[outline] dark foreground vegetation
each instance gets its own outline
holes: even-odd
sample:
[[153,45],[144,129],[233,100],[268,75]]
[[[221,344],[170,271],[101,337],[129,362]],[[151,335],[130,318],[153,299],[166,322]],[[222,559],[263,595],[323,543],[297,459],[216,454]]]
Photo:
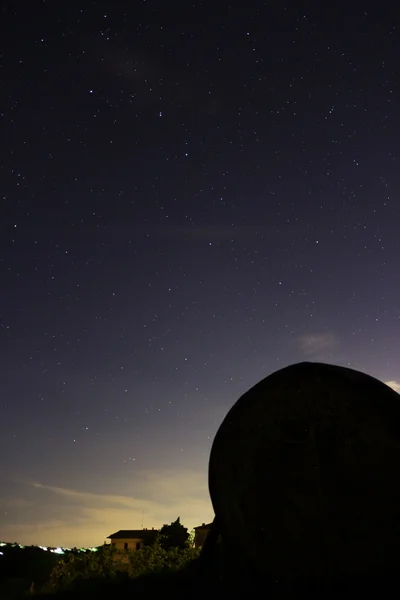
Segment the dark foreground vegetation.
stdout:
[[97,552],[72,550],[60,556],[46,552],[36,547],[17,548],[3,547],[0,595],[1,600],[11,600],[31,597],[37,600],[68,599],[86,600],[106,598],[133,598],[139,593],[147,598],[164,597],[177,599],[206,598],[210,595],[222,598],[259,597],[277,600],[302,598],[324,600],[332,599],[349,600],[359,596],[380,597],[398,589],[397,577],[387,578],[370,576],[366,579],[353,578],[332,583],[322,581],[310,583],[260,578],[235,550],[227,551],[218,543],[212,553],[205,558],[188,542],[184,548],[174,547],[165,549],[159,541],[139,551],[119,552],[107,545],[98,548]]
[[[7,544],[1,547],[0,564],[0,596],[1,600],[23,597],[28,595],[37,597],[62,596],[90,598],[109,589],[110,594],[118,588],[129,588],[137,581],[160,581],[180,572],[188,574],[199,553],[195,548],[186,528],[180,524],[179,519],[170,525],[165,525],[155,543],[137,551],[118,551],[110,545],[105,545],[92,550],[66,549],[63,554],[57,554],[36,546],[22,547],[16,544]],[[140,583],[135,586],[140,587]]]

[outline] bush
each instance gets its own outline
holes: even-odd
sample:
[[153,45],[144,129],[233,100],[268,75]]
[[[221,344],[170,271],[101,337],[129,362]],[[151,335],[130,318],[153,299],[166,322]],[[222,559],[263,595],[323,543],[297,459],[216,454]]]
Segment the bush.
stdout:
[[102,546],[97,552],[77,553],[70,553],[60,560],[51,573],[49,580],[43,590],[49,592],[60,591],[98,585],[101,581],[109,583],[119,581],[125,578],[132,579],[147,575],[165,574],[175,572],[184,568],[198,556],[199,551],[193,547],[164,549],[158,540],[154,545],[137,550],[120,552],[111,546]]
[[128,573],[130,577],[138,577],[144,575],[175,571],[179,570],[185,567],[199,555],[199,550],[188,546],[182,549],[177,547],[171,548],[167,550],[162,546],[159,540],[154,545],[145,547],[139,551],[133,551],[129,553]]
[[62,559],[58,563],[53,569],[46,587],[49,591],[62,590],[67,589],[75,585],[84,580],[93,579],[114,579],[117,573],[116,562],[114,556],[115,550],[110,546],[106,545],[99,548],[97,552],[88,551],[84,553],[76,553],[72,552],[68,554]]

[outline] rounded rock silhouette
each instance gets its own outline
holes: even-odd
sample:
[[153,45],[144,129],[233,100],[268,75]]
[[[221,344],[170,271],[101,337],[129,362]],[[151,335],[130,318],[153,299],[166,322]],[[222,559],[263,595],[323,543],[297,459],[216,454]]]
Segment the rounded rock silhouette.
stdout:
[[209,464],[209,484],[210,494],[222,539],[248,558],[261,574],[275,578],[338,580],[345,577],[384,576],[397,571],[400,546],[400,487],[397,480],[400,461],[400,395],[373,377],[348,368],[320,363],[300,363],[279,370],[257,384],[241,397],[227,414],[214,439]]

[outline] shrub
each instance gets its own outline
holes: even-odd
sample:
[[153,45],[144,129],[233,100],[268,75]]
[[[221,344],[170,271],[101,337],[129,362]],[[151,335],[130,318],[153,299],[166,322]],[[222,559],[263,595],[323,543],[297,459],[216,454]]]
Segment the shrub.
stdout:
[[99,548],[97,552],[88,551],[84,553],[69,553],[53,568],[46,589],[53,590],[67,589],[83,580],[94,579],[114,579],[117,573],[116,564],[114,556],[114,549],[110,546],[105,545]]

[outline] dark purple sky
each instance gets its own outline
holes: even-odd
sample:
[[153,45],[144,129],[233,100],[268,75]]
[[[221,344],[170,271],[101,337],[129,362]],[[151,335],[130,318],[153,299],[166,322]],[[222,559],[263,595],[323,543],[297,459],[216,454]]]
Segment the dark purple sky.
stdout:
[[383,14],[380,4],[348,10],[352,3],[280,3],[255,2],[65,1],[2,1],[1,30],[0,309],[0,450],[1,454],[0,537],[7,541],[61,545],[98,544],[116,529],[158,526],[179,516],[189,528],[213,517],[207,489],[207,464],[212,438],[228,409],[244,391],[274,370],[305,359],[349,365],[399,386],[400,266],[400,114],[399,31],[394,14]]

